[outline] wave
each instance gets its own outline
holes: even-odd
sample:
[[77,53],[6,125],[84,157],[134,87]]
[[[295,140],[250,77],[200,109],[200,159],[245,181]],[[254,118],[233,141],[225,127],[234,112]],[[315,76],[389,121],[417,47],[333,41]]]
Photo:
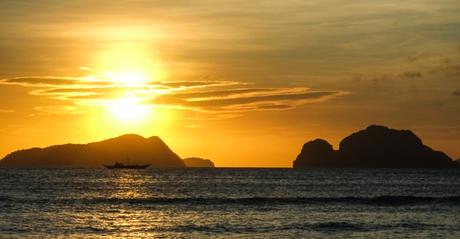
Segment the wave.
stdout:
[[[405,230],[428,230],[439,227],[445,227],[445,225],[437,224],[428,224],[416,222],[411,222],[386,224],[344,221],[326,221],[322,222],[314,222],[294,223],[270,225],[254,225],[250,223],[236,224],[220,223],[220,222],[204,224],[190,223],[185,223],[177,225],[154,225],[142,228],[142,232],[169,233],[188,233],[192,232],[207,233],[270,233],[282,231],[314,231],[324,233],[357,232],[370,232],[390,230],[396,230],[400,229]],[[100,232],[107,233],[116,231],[116,229],[104,227],[84,225],[75,229],[86,231],[91,233],[95,232],[98,233]]]
[[90,199],[90,202],[101,203],[112,203],[149,204],[221,204],[262,205],[298,204],[314,204],[331,203],[354,204],[386,205],[390,206],[414,204],[422,204],[455,203],[460,203],[460,196],[440,197],[399,196],[378,196],[376,197],[260,197],[238,198],[137,198],[133,199],[127,198],[106,198]]
[[183,204],[210,205],[229,204],[252,205],[272,205],[295,204],[362,204],[386,206],[398,206],[424,204],[450,204],[460,206],[460,196],[433,197],[423,196],[378,196],[374,197],[258,197],[236,198],[204,197],[166,198],[167,197],[159,198],[105,198],[101,197],[93,198],[48,199],[18,198],[0,197],[0,202],[29,203],[56,203],[71,204],[75,203],[90,204],[98,204],[102,203],[107,204],[166,204]]
[[[379,231],[396,230],[400,229],[405,230],[430,230],[437,227],[445,227],[445,225],[437,224],[428,224],[416,222],[401,222],[386,224],[361,222],[341,221],[326,221],[322,222],[314,222],[294,223],[270,225],[254,225],[250,223],[234,224],[223,223],[219,222],[206,224],[186,223],[177,225],[161,226],[157,226],[153,225],[152,227],[142,228],[142,232],[151,231],[157,233],[188,233],[192,232],[207,233],[270,233],[284,231],[312,231],[324,233],[357,232],[372,232]],[[108,232],[113,231],[113,228],[102,228],[91,226],[77,228],[93,232]]]

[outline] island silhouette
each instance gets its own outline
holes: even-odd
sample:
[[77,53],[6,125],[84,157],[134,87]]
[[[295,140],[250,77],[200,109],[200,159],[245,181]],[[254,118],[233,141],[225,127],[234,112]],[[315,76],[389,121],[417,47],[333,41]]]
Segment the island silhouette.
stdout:
[[349,135],[340,142],[338,150],[334,150],[331,144],[322,139],[315,139],[304,144],[300,153],[293,163],[293,168],[450,168],[459,167],[459,165],[443,152],[436,151],[423,144],[421,140],[411,130],[401,130],[391,129],[385,126],[371,125],[365,129]]
[[127,134],[114,138],[108,139],[103,141],[86,144],[73,144],[57,145],[44,148],[33,148],[24,150],[20,150],[9,154],[0,161],[0,167],[14,167],[18,168],[29,167],[101,167],[104,165],[114,164],[118,162],[128,164],[148,164],[155,168],[168,168],[185,167],[183,160],[166,145],[159,137],[155,136],[148,138],[133,134]]
[[[338,150],[334,150],[331,144],[322,139],[315,139],[304,144],[300,153],[293,163],[293,168],[449,168],[460,167],[460,161],[455,161],[442,152],[434,150],[422,143],[421,139],[409,130],[397,130],[377,125],[371,125],[365,129],[349,135],[340,142]],[[101,167],[118,163],[140,165],[149,165],[154,168],[210,167],[215,167],[211,160],[194,157],[182,159],[175,153],[157,136],[146,138],[133,134],[127,134],[118,137],[86,144],[72,144],[56,145],[43,148],[33,148],[15,151],[9,154],[0,161],[0,167],[24,168],[55,167]]]
[[190,167],[207,168],[213,168],[215,167],[214,163],[210,160],[197,157],[187,157],[189,158],[184,158],[183,160],[186,166],[186,167]]

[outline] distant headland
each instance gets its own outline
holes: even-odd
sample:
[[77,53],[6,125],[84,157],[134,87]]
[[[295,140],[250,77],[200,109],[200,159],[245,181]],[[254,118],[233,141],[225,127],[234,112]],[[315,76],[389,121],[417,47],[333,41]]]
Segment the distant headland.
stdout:
[[352,134],[343,139],[340,143],[338,150],[334,150],[331,144],[322,139],[317,139],[304,144],[300,153],[293,163],[293,168],[454,168],[460,166],[443,152],[436,151],[425,145],[422,142],[414,133],[409,130],[399,130],[391,129],[385,126],[371,125],[365,129]]
[[160,138],[155,136],[148,138],[132,134],[128,134],[102,141],[86,144],[73,144],[57,145],[44,148],[34,148],[12,152],[0,161],[0,167],[28,168],[37,167],[100,167],[118,162],[141,164],[151,164],[151,167],[158,168],[170,168],[185,167],[184,161],[167,146]]
[[191,157],[187,158],[184,158],[183,160],[186,166],[186,167],[190,167],[207,168],[213,168],[215,167],[214,163],[210,160],[196,157]]

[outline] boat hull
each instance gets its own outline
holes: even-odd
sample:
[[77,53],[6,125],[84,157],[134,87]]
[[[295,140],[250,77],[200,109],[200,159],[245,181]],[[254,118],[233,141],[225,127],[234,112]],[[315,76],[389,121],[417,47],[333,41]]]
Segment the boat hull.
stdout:
[[143,165],[105,165],[103,166],[109,169],[144,169],[149,167],[150,165],[151,164],[147,164]]

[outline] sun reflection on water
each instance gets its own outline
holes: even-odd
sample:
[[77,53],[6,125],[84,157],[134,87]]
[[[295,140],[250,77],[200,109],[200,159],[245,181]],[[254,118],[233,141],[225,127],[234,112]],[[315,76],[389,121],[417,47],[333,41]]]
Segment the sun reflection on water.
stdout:
[[129,199],[144,198],[150,195],[151,196],[150,192],[145,192],[147,183],[145,179],[151,179],[151,177],[147,177],[143,174],[136,170],[117,170],[113,172],[113,190],[111,190],[110,198],[125,199]]

